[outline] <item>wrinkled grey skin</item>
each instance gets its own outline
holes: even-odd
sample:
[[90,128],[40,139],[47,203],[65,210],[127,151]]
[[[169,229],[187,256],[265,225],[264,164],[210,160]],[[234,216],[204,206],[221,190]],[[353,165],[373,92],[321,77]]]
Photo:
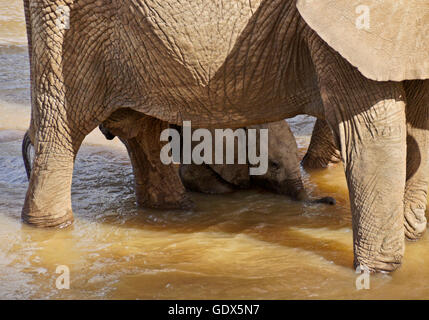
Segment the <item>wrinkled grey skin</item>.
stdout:
[[[307,200],[308,196],[303,185],[300,169],[298,155],[298,151],[295,139],[288,124],[284,121],[280,121],[263,125],[251,126],[248,128],[267,129],[269,133],[268,146],[268,171],[263,175],[255,175],[251,176],[252,183],[260,186],[277,193],[281,194],[285,194],[299,200]],[[261,142],[257,141],[258,145]]]
[[304,168],[309,169],[316,169],[325,168],[332,164],[337,163],[341,161],[340,150],[339,152],[337,144],[334,140],[334,137],[331,129],[328,124],[325,120],[317,119],[314,126],[310,143],[307,151],[304,157],[301,162]]
[[[270,191],[288,196],[295,200],[304,201],[311,201],[317,203],[324,203],[334,205],[336,201],[331,196],[313,200],[310,199],[303,185],[299,164],[296,142],[287,122],[283,121],[262,125],[255,125],[248,128],[254,129],[268,129],[269,136],[268,157],[268,171],[263,175],[249,175],[249,164],[216,165],[212,164],[208,165],[180,164],[179,174],[182,182],[187,189],[191,191],[212,194],[228,193],[238,189],[246,189],[255,186],[259,186]],[[105,136],[109,140],[115,137],[105,125],[109,126],[109,123],[100,126],[100,130]],[[114,125],[122,126],[117,119]],[[128,119],[127,121],[128,126],[133,126]]]
[[[426,230],[427,221],[425,212],[427,197],[427,187],[426,182],[428,178],[429,174],[426,170],[425,161],[427,155],[427,151],[421,155],[420,145],[425,144],[425,134],[418,126],[424,128],[427,124],[427,117],[423,114],[425,109],[424,104],[428,102],[429,98],[424,99],[419,92],[425,86],[425,90],[429,90],[428,82],[416,82],[420,85],[416,87],[414,82],[405,81],[404,86],[408,103],[417,107],[418,112],[414,113],[407,113],[407,177],[405,199],[406,208],[404,225],[406,238],[411,241],[415,241],[421,237]],[[332,131],[325,120],[317,119],[313,130],[310,144],[302,162],[303,167],[307,169],[316,169],[325,168],[331,164],[335,164],[341,161],[340,154],[341,154]],[[417,121],[417,117],[422,117]],[[419,123],[417,127],[414,123]]]
[[[259,186],[270,191],[280,194],[286,195],[296,200],[305,201],[311,201],[305,189],[302,179],[299,164],[297,145],[294,137],[287,122],[283,120],[278,122],[261,125],[249,126],[250,129],[268,129],[268,171],[263,175],[249,175],[249,164],[239,165],[241,164],[219,165],[212,164],[208,165],[182,164],[179,171],[182,182],[187,189],[191,191],[212,194],[228,193],[238,189],[245,189],[254,186]],[[106,125],[101,125],[100,129],[107,139],[113,139],[114,135],[110,131]],[[313,202],[320,203],[335,204],[335,200],[331,197],[324,197],[324,198],[313,200]],[[114,125],[120,125],[117,120]],[[259,145],[259,138],[256,143]]]
[[[268,129],[268,168],[266,173],[262,175],[249,175],[249,164],[200,165],[192,164],[181,164],[179,171],[180,178],[184,186],[190,191],[212,194],[219,194],[232,192],[239,189],[246,189],[257,186],[272,192],[288,196],[295,200],[334,205],[336,201],[331,197],[325,197],[311,200],[306,191],[301,176],[296,142],[292,132],[286,121],[282,120],[278,122],[261,125],[250,126],[249,129]],[[128,149],[126,140],[127,134],[123,128],[132,128],[137,131],[139,130],[139,117],[133,118],[123,115],[115,117],[114,124],[109,120],[98,127],[107,140],[111,140],[116,137],[111,130],[120,135],[119,138]],[[22,153],[27,175],[31,177],[30,153],[31,141],[27,132],[23,140]],[[257,144],[259,149],[260,137],[257,134]],[[191,207],[190,199],[186,205]]]
[[[231,183],[224,179],[218,174],[208,165],[204,164],[200,165],[190,164],[184,164],[180,166],[179,172],[181,180],[186,189],[193,192],[198,192],[208,194],[219,194],[230,193],[236,190],[242,186],[238,185],[235,185]],[[248,188],[251,184],[247,184],[243,189]],[[242,176],[246,176],[246,172],[243,172]]]
[[[296,141],[287,123],[283,120],[277,122],[261,125],[248,126],[247,129],[268,129],[268,168],[266,173],[262,175],[249,175],[249,164],[240,165],[240,164],[229,165],[225,164],[221,165],[208,165],[207,168],[211,170],[224,181],[228,183],[231,187],[242,188],[248,188],[255,184],[273,192],[286,195],[298,200],[307,200],[308,197],[302,181],[298,158]],[[192,186],[193,191],[210,190],[210,185],[217,189],[213,181],[201,179],[191,171],[196,170],[201,171],[201,168],[197,169],[195,165],[182,165],[181,172],[182,181],[184,181],[185,186]],[[260,150],[260,136],[257,134],[257,150]],[[235,159],[236,164],[239,160]]]
[[[115,113],[125,109],[141,114],[143,133],[128,128],[124,140],[132,161],[139,204],[150,206],[163,202],[166,207],[187,207],[186,191],[176,174],[178,167],[159,165],[159,134],[169,123],[178,125],[191,120],[194,127],[241,127],[277,121],[300,114],[309,114],[328,121],[339,146],[347,180],[352,213],[354,264],[372,271],[392,271],[400,266],[404,252],[405,230],[417,240],[427,227],[424,215],[428,185],[428,122],[429,94],[427,79],[397,82],[370,80],[364,76],[308,26],[299,13],[294,0],[264,0],[259,3],[243,0],[214,2],[177,1],[125,0],[44,0],[34,1],[24,0],[30,56],[32,111],[29,136],[35,147],[35,158],[22,212],[23,221],[37,227],[64,227],[72,224],[71,184],[75,157],[85,136],[100,124],[110,120]],[[70,6],[70,28],[59,30],[55,13],[58,5]]]

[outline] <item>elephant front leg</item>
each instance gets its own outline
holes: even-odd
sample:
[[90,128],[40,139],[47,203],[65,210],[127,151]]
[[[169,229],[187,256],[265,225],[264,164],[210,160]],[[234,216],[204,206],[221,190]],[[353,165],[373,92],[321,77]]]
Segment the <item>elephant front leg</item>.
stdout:
[[427,202],[427,193],[429,182],[429,97],[429,81],[406,81],[404,85],[407,97],[407,107],[406,111],[407,123],[407,177],[404,200],[405,208],[404,215],[405,235],[408,240],[415,241],[422,237],[426,230],[427,224],[425,213]]
[[128,138],[121,138],[121,140],[126,146],[132,163],[135,180],[135,189],[138,206],[153,208],[164,209],[190,209],[193,205],[181,181],[179,173],[179,166],[174,164],[166,165],[161,162],[160,157],[162,146],[160,139],[161,130],[168,128],[168,124],[154,118],[144,117],[139,123],[140,130],[136,137]]
[[[71,187],[74,161],[75,157],[85,135],[91,131],[99,122],[94,118],[101,115],[97,106],[101,106],[103,98],[100,82],[105,77],[105,69],[98,64],[94,67],[93,61],[100,62],[97,55],[99,50],[83,50],[75,44],[91,43],[91,41],[73,41],[77,38],[74,29],[79,23],[71,24],[70,29],[58,28],[55,11],[59,3],[55,1],[30,1],[25,2],[29,42],[32,108],[30,129],[31,139],[34,143],[35,156],[33,162],[33,166],[22,212],[22,220],[34,226],[43,227],[63,227],[72,223]],[[27,170],[31,167],[27,164]]]
[[31,225],[38,227],[65,227],[69,225],[73,222],[73,216],[71,202],[71,188],[73,169],[75,156],[80,145],[83,139],[81,136],[72,136],[58,126],[57,128],[39,129],[36,136],[35,151],[35,156],[31,172],[29,184],[22,213],[22,220]]
[[[404,251],[404,231],[403,220],[406,158],[406,141],[405,108],[404,102],[393,99],[386,99],[382,100],[374,99],[369,109],[337,123],[349,192],[352,214],[354,253],[354,266],[364,268],[373,271],[392,271],[400,266]],[[353,101],[349,101],[343,105],[353,108]],[[366,100],[365,95],[361,94],[357,97]]]
[[406,142],[405,93],[401,83],[372,81],[366,78],[339,55],[331,49],[319,38],[315,39],[310,45],[313,61],[316,68],[327,120],[329,121],[340,144],[340,148],[349,190],[352,216],[354,255],[354,266],[373,271],[392,271],[400,266],[404,251],[404,195],[406,175]]
[[[392,271],[400,266],[404,251],[403,202],[405,183],[405,168],[406,160],[404,110],[405,106],[403,102],[381,101],[372,108],[369,114],[365,113],[356,118],[339,124],[340,136],[345,150],[343,154],[345,170],[349,191],[352,213],[354,253],[354,267],[360,266],[372,271]],[[382,116],[379,123],[368,124],[364,118],[371,115]]]

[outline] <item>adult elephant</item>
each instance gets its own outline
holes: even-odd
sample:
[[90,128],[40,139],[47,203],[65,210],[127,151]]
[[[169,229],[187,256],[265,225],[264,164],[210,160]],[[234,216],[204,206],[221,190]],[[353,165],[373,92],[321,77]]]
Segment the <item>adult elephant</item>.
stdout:
[[[153,148],[167,122],[179,124],[188,119],[197,127],[238,127],[271,122],[304,113],[327,119],[339,143],[349,188],[353,220],[354,264],[375,271],[392,271],[400,265],[404,250],[404,197],[406,179],[406,125],[419,132],[415,145],[421,156],[419,166],[426,165],[427,117],[428,103],[414,103],[427,100],[428,56],[429,43],[427,18],[429,6],[425,1],[413,0],[399,4],[395,0],[367,1],[370,24],[354,23],[362,18],[355,12],[361,1],[351,0],[296,1],[292,0],[183,1],[121,0],[41,0],[32,2],[24,0],[31,60],[32,110],[30,136],[35,145],[33,169],[22,213],[24,222],[41,227],[69,225],[73,221],[70,189],[75,156],[84,137],[117,110],[127,108],[145,114],[149,120],[148,140]],[[404,80],[421,79],[410,83],[416,98],[406,106]],[[407,212],[418,222],[416,210]]]

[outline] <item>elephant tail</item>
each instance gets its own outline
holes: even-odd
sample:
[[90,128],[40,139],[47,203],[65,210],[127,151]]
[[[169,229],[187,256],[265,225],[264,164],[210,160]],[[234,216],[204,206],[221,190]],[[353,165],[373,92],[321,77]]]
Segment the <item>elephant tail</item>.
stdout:
[[23,138],[22,145],[22,155],[25,168],[27,175],[28,180],[30,180],[31,172],[31,161],[30,152],[32,145],[31,139],[30,138],[29,131],[27,131],[24,136]]

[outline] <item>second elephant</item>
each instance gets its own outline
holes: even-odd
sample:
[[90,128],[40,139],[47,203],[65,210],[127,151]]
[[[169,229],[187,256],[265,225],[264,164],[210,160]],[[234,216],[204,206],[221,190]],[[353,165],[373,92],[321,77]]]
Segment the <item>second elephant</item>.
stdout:
[[[237,160],[232,164],[181,164],[179,171],[180,178],[185,188],[191,191],[213,194],[227,193],[239,189],[245,189],[254,186],[258,186],[270,191],[288,196],[295,200],[310,201],[302,180],[299,163],[298,152],[296,142],[288,124],[284,120],[276,122],[248,127],[245,129],[268,129],[268,162],[266,174],[260,175],[249,175],[249,164],[237,164]],[[144,129],[141,115],[131,111],[125,112],[121,111],[113,115],[99,127],[107,139],[112,139],[117,135],[125,145],[129,145],[131,136],[140,144],[144,143]],[[168,203],[163,202],[167,196],[172,194],[168,189],[164,190],[161,186],[152,188],[148,188],[146,184],[138,183],[138,181],[148,180],[150,177],[136,177],[136,193],[140,204],[146,206],[168,208]],[[127,147],[133,163],[135,175],[147,171],[143,168],[149,164],[145,161],[147,157],[137,160],[140,156]],[[162,164],[154,158],[151,162],[152,171],[159,172],[163,171],[167,168],[162,168]],[[330,197],[311,200],[318,203],[335,204],[335,199]],[[190,201],[181,187],[184,204],[190,205]],[[163,177],[158,177],[155,181],[161,181]],[[153,171],[153,166],[161,167]],[[257,139],[257,144],[261,143],[260,139]],[[175,175],[174,170],[169,173]]]

